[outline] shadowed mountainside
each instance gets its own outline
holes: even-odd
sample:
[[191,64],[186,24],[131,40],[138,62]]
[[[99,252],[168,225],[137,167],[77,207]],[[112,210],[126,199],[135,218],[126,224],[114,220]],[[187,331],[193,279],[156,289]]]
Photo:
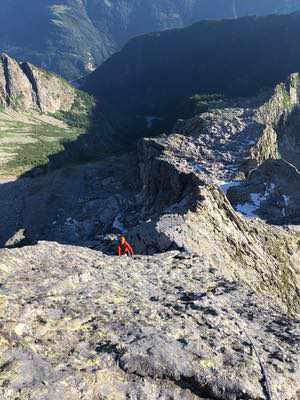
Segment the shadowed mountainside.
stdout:
[[233,20],[199,22],[187,28],[145,35],[131,40],[120,53],[113,56],[93,73],[88,76],[81,87],[97,97],[105,99],[108,103],[122,111],[131,115],[157,116],[163,118],[173,110],[178,108],[183,99],[196,94],[219,94],[227,97],[252,96],[285,80],[289,74],[300,70],[300,54],[298,44],[300,36],[300,12],[290,15],[272,16],[256,18],[250,17]]
[[69,79],[74,79],[93,70],[118,50],[132,37],[150,32],[173,28],[181,28],[202,19],[236,18],[247,15],[263,15],[275,13],[289,13],[300,9],[300,4],[299,0],[161,0],[47,0],[43,1],[37,0],[2,0],[0,11],[0,50],[6,52],[19,59],[28,61],[60,74]]

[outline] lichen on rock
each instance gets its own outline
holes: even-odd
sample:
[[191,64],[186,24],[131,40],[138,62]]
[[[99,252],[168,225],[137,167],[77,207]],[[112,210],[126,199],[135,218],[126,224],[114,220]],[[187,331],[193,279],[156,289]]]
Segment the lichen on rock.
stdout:
[[1,303],[6,305],[2,312],[0,361],[1,377],[0,393],[3,400],[9,400],[14,397],[35,399],[59,397],[65,399],[117,399],[136,398],[158,400],[162,396],[177,399],[264,399],[268,385],[275,399],[294,399],[299,388],[299,325],[296,320],[288,319],[281,308],[273,304],[271,298],[255,294],[248,286],[230,278],[226,278],[213,262],[206,257],[176,252],[171,252],[150,257],[144,256],[116,259],[88,249],[43,242],[36,246],[19,249],[1,251]]

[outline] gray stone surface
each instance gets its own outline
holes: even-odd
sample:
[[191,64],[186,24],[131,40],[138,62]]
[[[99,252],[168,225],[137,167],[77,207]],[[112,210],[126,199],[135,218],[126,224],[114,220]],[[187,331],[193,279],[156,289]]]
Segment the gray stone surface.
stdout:
[[275,305],[270,297],[255,294],[248,286],[224,276],[218,268],[205,257],[172,252],[150,257],[120,258],[108,257],[98,252],[81,248],[42,242],[37,246],[11,250],[2,250],[0,266],[1,280],[0,294],[1,302],[0,392],[2,400],[23,399],[140,399],[210,399],[231,400],[236,399],[265,400],[269,391],[274,400],[290,400],[299,398],[300,383],[299,320],[288,318],[280,307]]

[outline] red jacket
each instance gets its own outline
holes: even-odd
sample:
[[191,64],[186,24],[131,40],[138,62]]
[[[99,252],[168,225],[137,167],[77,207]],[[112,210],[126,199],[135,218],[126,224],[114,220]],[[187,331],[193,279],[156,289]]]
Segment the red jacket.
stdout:
[[133,256],[134,254],[133,250],[130,244],[129,244],[126,240],[124,244],[118,243],[118,256],[125,255],[129,255]]

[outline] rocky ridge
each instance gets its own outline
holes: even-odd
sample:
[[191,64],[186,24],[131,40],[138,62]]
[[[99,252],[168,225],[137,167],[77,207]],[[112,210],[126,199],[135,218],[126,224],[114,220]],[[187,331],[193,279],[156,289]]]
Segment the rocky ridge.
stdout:
[[294,73],[290,76],[286,83],[279,84],[272,92],[250,100],[229,103],[223,102],[216,106],[211,104],[211,110],[186,121],[179,121],[173,130],[185,136],[176,140],[170,139],[169,144],[173,149],[179,159],[184,152],[190,157],[190,168],[198,173],[207,182],[214,183],[222,187],[236,208],[245,203],[251,204],[250,192],[255,193],[260,197],[252,207],[252,211],[274,223],[283,224],[295,224],[299,215],[299,148],[297,132],[300,100],[299,95],[300,91],[299,74]]
[[[228,200],[224,192],[217,185],[205,183],[197,173],[193,173],[187,170],[185,160],[181,158],[180,164],[170,157],[170,148],[166,145],[158,148],[156,141],[146,143],[147,155],[151,155],[144,164],[149,166],[144,173],[146,188],[144,195],[143,202],[147,206],[144,210],[144,222],[130,230],[129,237],[139,252],[150,254],[167,251],[171,249],[179,249],[207,256],[216,266],[226,274],[244,281],[252,287],[273,294],[276,299],[285,305],[290,312],[299,312],[299,234],[286,232],[281,229],[267,225],[258,219],[248,220],[241,214],[236,212]],[[156,180],[151,178],[155,170]]]

